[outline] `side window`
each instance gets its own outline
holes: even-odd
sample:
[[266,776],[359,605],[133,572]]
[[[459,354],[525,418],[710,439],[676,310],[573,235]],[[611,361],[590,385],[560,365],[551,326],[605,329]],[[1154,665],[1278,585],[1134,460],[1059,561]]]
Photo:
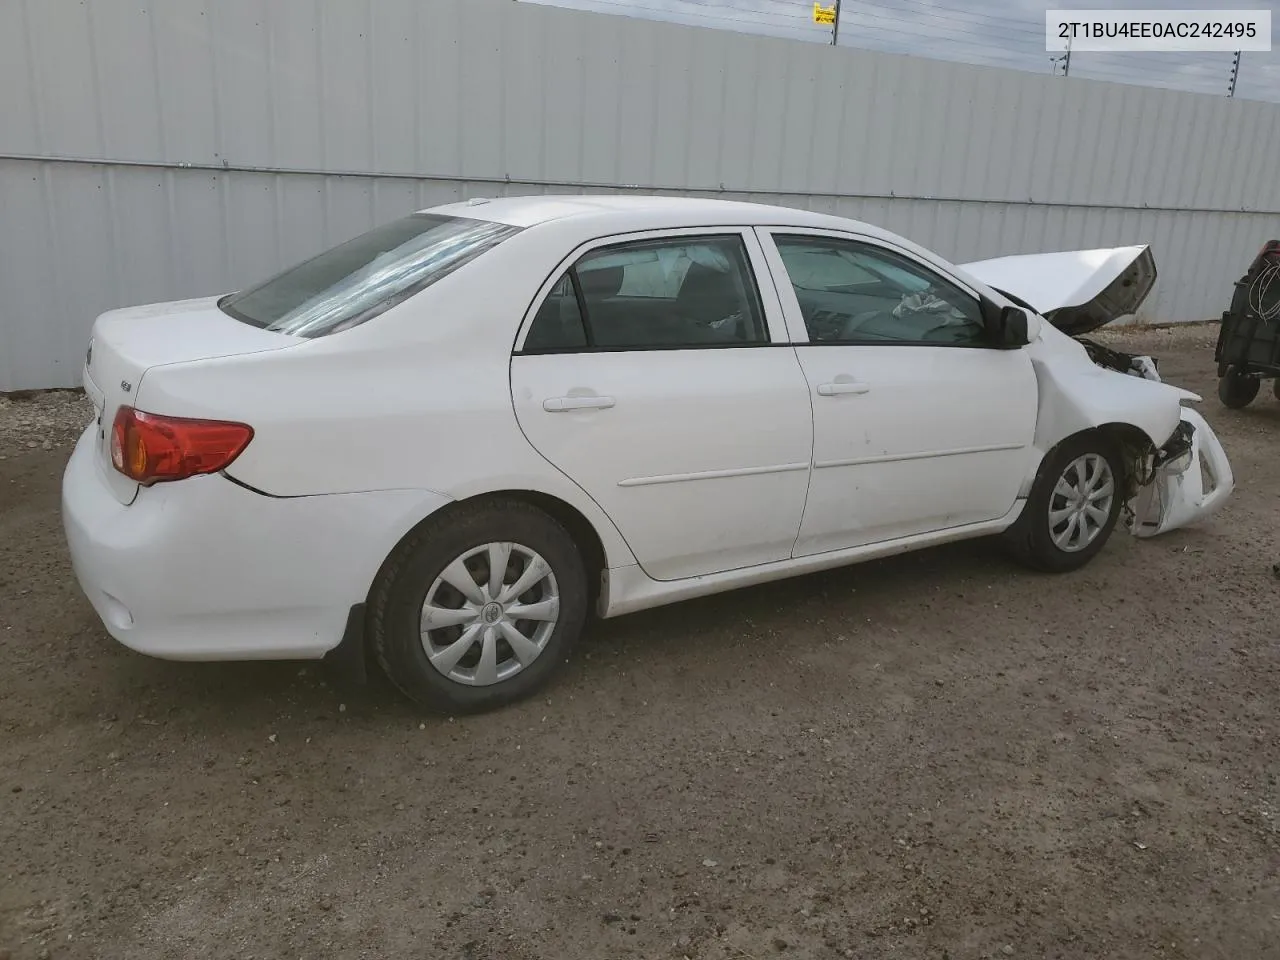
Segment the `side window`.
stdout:
[[524,350],[528,352],[556,352],[583,348],[588,344],[583,318],[570,274],[566,272],[548,294],[535,316],[525,340]]
[[597,249],[583,256],[556,286],[536,314],[523,348],[531,353],[575,349],[656,349],[722,345],[728,347],[769,342],[762,307],[743,241],[737,235],[717,237],[683,237],[628,243]]
[[792,284],[812,342],[843,343],[921,343],[983,345],[986,341],[979,300],[912,259],[868,244],[832,238],[805,236],[775,236],[775,242]]

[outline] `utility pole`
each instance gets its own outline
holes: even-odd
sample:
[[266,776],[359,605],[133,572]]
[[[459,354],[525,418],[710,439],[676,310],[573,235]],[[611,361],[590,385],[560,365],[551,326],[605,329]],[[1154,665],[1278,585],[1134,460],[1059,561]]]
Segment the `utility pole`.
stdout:
[[1069,75],[1070,50],[1071,38],[1068,38],[1068,42],[1066,50],[1061,56],[1051,57],[1050,61],[1052,65],[1053,75],[1056,76],[1057,63],[1061,62],[1064,66],[1064,77]]
[[1239,70],[1239,66],[1241,57],[1241,51],[1237,50],[1234,54],[1233,62],[1229,82],[1228,98],[1233,98],[1235,92]]
[[835,8],[833,24],[832,38],[831,42],[833,46],[838,45],[838,38],[841,0],[835,0]]

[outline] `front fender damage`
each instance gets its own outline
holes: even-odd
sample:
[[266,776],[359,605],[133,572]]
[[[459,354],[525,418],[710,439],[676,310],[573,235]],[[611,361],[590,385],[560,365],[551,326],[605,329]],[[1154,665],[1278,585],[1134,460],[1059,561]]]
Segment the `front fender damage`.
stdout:
[[[1130,532],[1141,538],[1147,538],[1206,519],[1218,511],[1234,489],[1234,475],[1221,443],[1205,419],[1195,410],[1182,406],[1178,424],[1169,439],[1157,450],[1127,449],[1135,490],[1127,505]],[[1091,358],[1098,365],[1143,379],[1162,383],[1154,358],[1123,353],[1080,338]],[[1202,398],[1188,391],[1179,390],[1179,400],[1198,402]]]
[[1199,413],[1183,404],[1202,400],[1198,395],[1162,382],[1154,358],[1124,353],[1081,338],[1044,344],[1059,347],[1053,364],[1033,355],[1040,386],[1041,417],[1037,425],[1036,447],[1046,451],[1062,438],[1084,429],[1111,430],[1126,461],[1125,510],[1129,532],[1146,539],[1205,519],[1219,510],[1234,489],[1234,474],[1218,437]]

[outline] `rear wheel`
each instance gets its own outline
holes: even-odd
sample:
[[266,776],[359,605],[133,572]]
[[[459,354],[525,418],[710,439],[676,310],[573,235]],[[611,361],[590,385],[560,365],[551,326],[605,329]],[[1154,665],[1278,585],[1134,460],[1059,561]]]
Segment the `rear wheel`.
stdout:
[[1219,388],[1219,396],[1222,403],[1230,409],[1239,409],[1245,407],[1254,400],[1260,390],[1260,382],[1259,378],[1238,372],[1233,369],[1228,371],[1226,375],[1220,379]]
[[554,518],[519,500],[495,500],[459,507],[422,525],[389,557],[370,597],[370,644],[389,679],[411,699],[438,712],[474,712],[502,706],[527,696],[543,685],[565,658],[585,624],[588,599],[587,578],[582,558],[570,534]]
[[1049,454],[1041,468],[1019,520],[1004,535],[1005,542],[1017,558],[1033,568],[1051,572],[1065,572],[1082,567],[1101,551],[1116,525],[1121,505],[1124,476],[1121,460],[1113,444],[1102,434],[1090,433],[1066,440]]

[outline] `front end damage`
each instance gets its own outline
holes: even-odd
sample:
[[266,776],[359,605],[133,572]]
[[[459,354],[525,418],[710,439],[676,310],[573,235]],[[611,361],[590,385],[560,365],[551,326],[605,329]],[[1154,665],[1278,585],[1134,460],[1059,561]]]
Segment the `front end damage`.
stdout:
[[[961,268],[1018,304],[1037,312],[1058,330],[1082,346],[1092,362],[1102,368],[1161,383],[1155,359],[1116,350],[1083,336],[1125,316],[1134,315],[1154,286],[1158,274],[1149,245],[1135,246],[1012,256],[964,264]],[[1130,482],[1126,507],[1131,533],[1146,538],[1202,520],[1217,511],[1235,488],[1232,470],[1215,432],[1197,412],[1182,406],[1179,425],[1160,449],[1153,449],[1149,441],[1122,440],[1121,447],[1130,467]],[[1200,401],[1200,397],[1181,390],[1182,399]]]
[[[1198,412],[1183,406],[1179,426],[1159,450],[1130,445],[1124,450],[1130,461],[1133,495],[1125,505],[1130,532],[1141,538],[1152,537],[1205,519],[1219,510],[1234,488],[1234,476],[1222,445],[1214,431]],[[1082,337],[1076,337],[1094,362],[1102,367],[1144,379],[1161,382],[1155,358],[1117,351]]]

